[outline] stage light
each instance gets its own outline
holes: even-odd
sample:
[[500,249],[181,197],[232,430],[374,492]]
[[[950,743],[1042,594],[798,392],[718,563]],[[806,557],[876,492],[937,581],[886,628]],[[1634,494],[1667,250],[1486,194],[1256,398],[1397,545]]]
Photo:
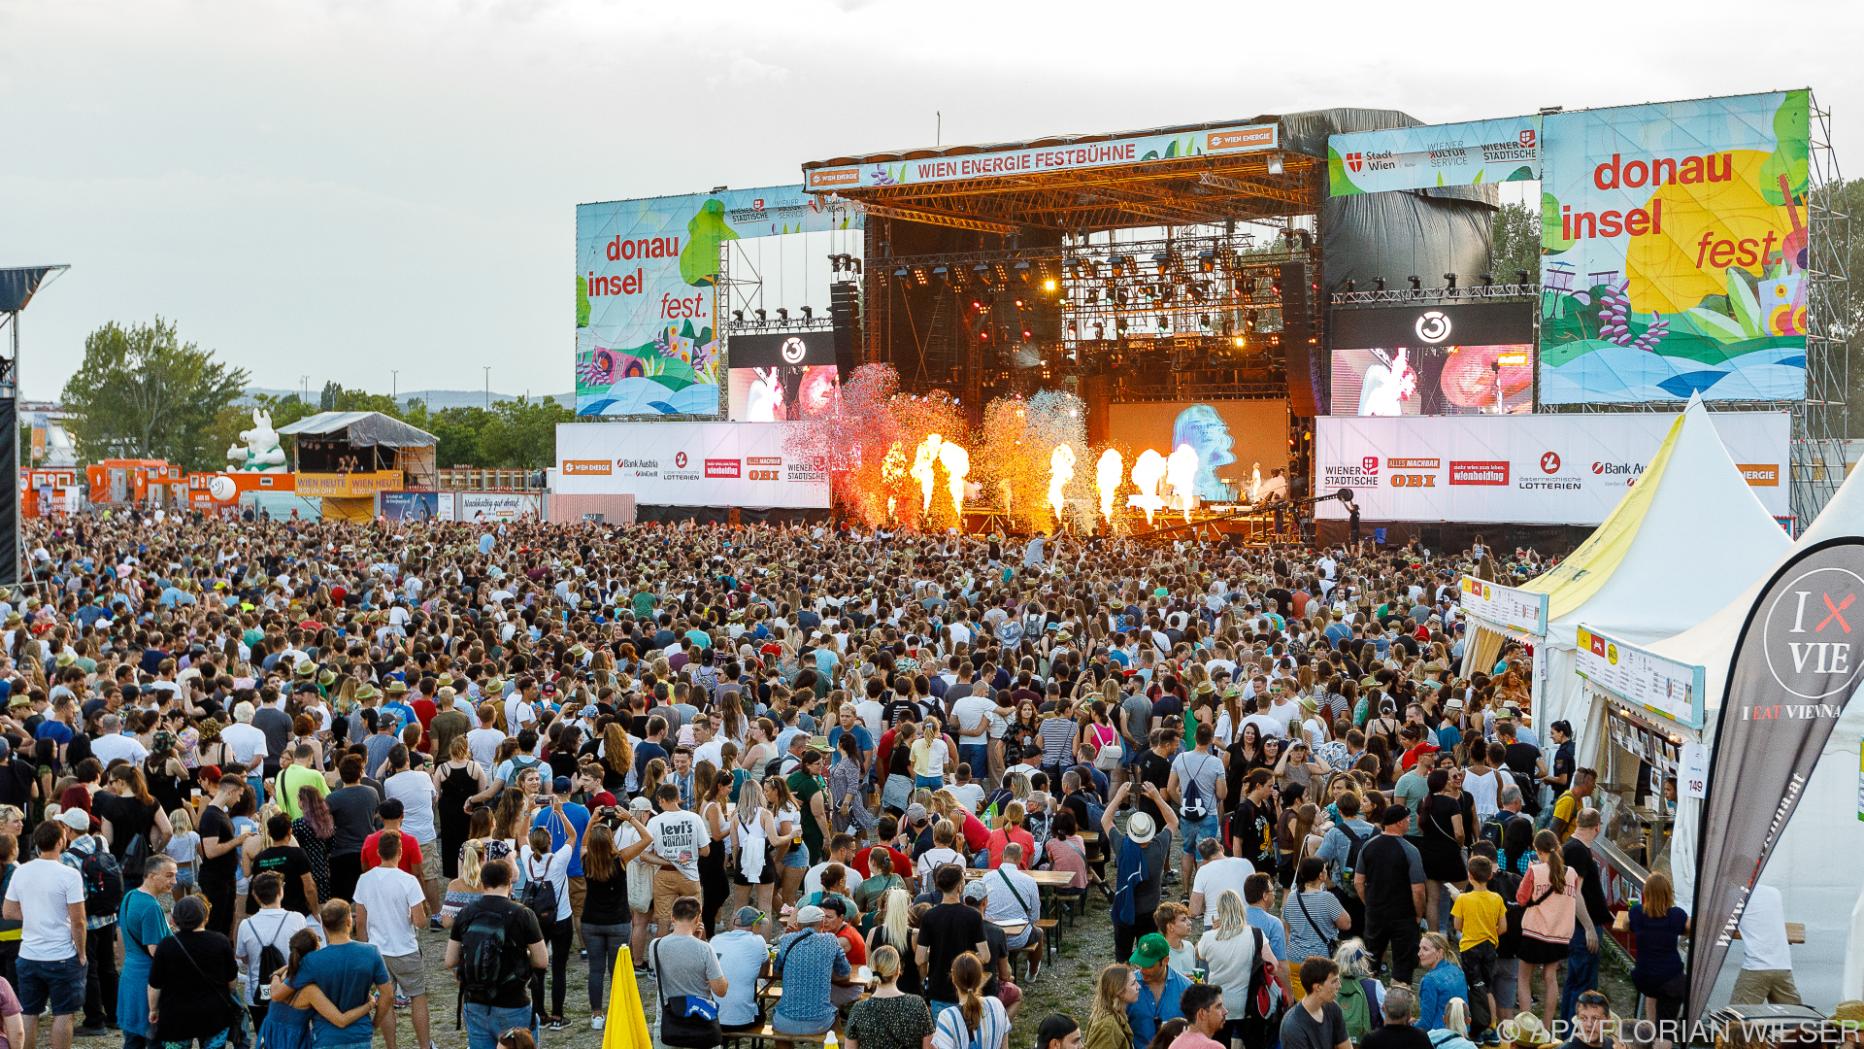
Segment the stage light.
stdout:
[[1189,285],[1189,291],[1193,299],[1200,302],[1205,300],[1208,294],[1208,287],[1206,283],[1202,281],[1198,281]]
[[1021,338],[1026,342],[1032,338],[1032,331],[1026,328],[1021,330]]
[[1056,292],[1058,288],[1058,282],[1053,278],[1046,278],[1043,283],[1043,289],[1045,292],[1052,293]]
[[972,310],[983,310],[983,305],[980,299],[973,299],[970,304]]
[[1421,278],[1417,275],[1408,275],[1407,279],[1411,286],[1411,291],[1416,292],[1421,289]]
[[789,319],[789,309],[780,306],[776,311],[780,321],[781,322],[787,323]]
[[1120,317],[1115,320],[1116,331],[1124,331],[1127,329],[1128,325],[1126,318]]
[[1070,277],[1078,280],[1081,275],[1081,259],[1072,257],[1066,260],[1065,266]]
[[990,337],[990,334],[988,330],[979,331],[978,337],[980,341],[989,341]]
[[1446,282],[1445,287],[1449,290],[1456,290],[1458,274],[1454,272],[1447,272],[1443,274],[1443,278]]
[[758,308],[753,312],[759,325],[767,323],[767,316],[766,311],[762,308]]
[[1216,264],[1216,257],[1213,252],[1207,251],[1199,255],[1199,267],[1202,272],[1207,273],[1215,272]]
[[809,305],[804,305],[799,309],[805,322],[809,322],[813,320],[813,307]]
[[1014,308],[1020,311],[1025,307],[1025,301],[1019,298],[1013,301]]
[[926,267],[920,266],[913,266],[912,273],[915,282],[919,285],[923,286],[929,283],[929,273]]
[[1237,349],[1242,349],[1246,347],[1246,338],[1240,334],[1232,338],[1232,346]]
[[1026,261],[1019,261],[1014,266],[1015,275],[1019,281],[1026,284],[1030,282],[1031,278],[1031,264]]
[[745,319],[745,314],[743,310],[733,310],[732,315],[734,323],[740,325],[744,323]]
[[1157,267],[1158,272],[1162,275],[1168,272],[1171,266],[1172,258],[1168,253],[1161,252],[1154,255],[1153,259]]
[[901,266],[894,269],[893,274],[894,278],[903,280],[909,276],[909,270],[905,267]]
[[977,263],[972,268],[973,275],[977,278],[979,282],[988,285],[991,283],[991,268],[988,264],[982,263]]
[[1112,276],[1117,278],[1123,275],[1124,271],[1124,265],[1121,257],[1115,256],[1110,259],[1110,268]]
[[1282,155],[1278,153],[1269,155],[1267,163],[1267,172],[1271,175],[1281,175],[1284,171],[1284,163]]
[[1480,285],[1486,288],[1493,285],[1493,274],[1485,272],[1479,275]]
[[1382,276],[1375,278],[1375,290],[1383,292],[1386,288],[1386,278]]
[[946,283],[950,283],[951,272],[948,266],[941,264],[933,266],[931,271],[932,276]]

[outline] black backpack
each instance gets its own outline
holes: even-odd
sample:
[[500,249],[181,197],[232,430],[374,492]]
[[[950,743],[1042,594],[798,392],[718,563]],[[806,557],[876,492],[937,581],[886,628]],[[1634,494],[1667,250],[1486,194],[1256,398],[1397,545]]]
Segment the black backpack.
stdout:
[[254,1005],[269,1001],[268,988],[274,976],[286,963],[285,953],[276,942],[278,934],[286,923],[288,912],[282,912],[270,936],[261,946],[257,962],[258,978]]
[[[79,868],[85,891],[85,908],[88,916],[117,915],[125,890],[122,870],[115,856],[94,837],[87,836],[74,843],[67,853],[79,858]],[[79,849],[80,844],[88,845],[88,849]]]
[[131,840],[125,851],[121,864],[121,872],[126,888],[135,888],[140,886],[144,880],[147,861],[150,857],[149,842],[145,835],[137,834]]
[[493,1001],[508,988],[524,981],[525,975],[512,961],[508,925],[513,917],[511,913],[479,908],[471,917],[461,934],[460,977],[463,994],[468,1000],[483,1004]]
[[[519,894],[519,902],[530,909],[536,916],[541,927],[548,928],[556,922],[558,910],[558,898],[555,886],[547,877],[539,877],[530,870],[530,863],[526,863],[526,881]],[[545,861],[545,873],[549,871],[549,860]]]
[[1343,819],[1337,826],[1349,842],[1348,853],[1342,869],[1342,879],[1350,885],[1354,875],[1358,869],[1360,855],[1364,846],[1372,835],[1362,837],[1356,834]]

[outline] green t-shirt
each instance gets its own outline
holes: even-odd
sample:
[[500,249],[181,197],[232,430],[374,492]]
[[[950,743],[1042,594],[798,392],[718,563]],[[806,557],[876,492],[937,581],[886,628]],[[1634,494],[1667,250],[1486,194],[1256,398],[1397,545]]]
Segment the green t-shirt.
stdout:
[[277,778],[277,788],[282,797],[278,801],[293,820],[300,818],[303,814],[298,802],[298,794],[305,785],[313,786],[320,795],[327,795],[330,791],[327,780],[322,774],[308,767],[294,764],[288,768],[281,770]]
[[819,779],[799,769],[788,776],[787,782],[800,810],[804,842],[809,852],[810,863],[819,862],[825,855],[821,827],[811,811],[811,799],[824,789]]
[[651,615],[654,609],[657,598],[653,593],[644,590],[632,596],[632,610],[637,619],[641,619]]

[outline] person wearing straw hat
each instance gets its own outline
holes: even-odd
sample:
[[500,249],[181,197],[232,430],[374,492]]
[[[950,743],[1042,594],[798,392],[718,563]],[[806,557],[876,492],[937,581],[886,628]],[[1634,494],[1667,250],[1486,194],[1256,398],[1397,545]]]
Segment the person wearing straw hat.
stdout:
[[[1153,915],[1160,900],[1164,876],[1171,860],[1169,840],[1160,836],[1154,818],[1143,812],[1135,812],[1129,818],[1123,835],[1115,831],[1114,820],[1122,802],[1131,791],[1133,782],[1128,780],[1115,791],[1102,816],[1102,834],[1117,858],[1115,890],[1111,915],[1114,923],[1116,956],[1127,955],[1138,938],[1155,931]],[[1154,785],[1145,782],[1142,787],[1152,797],[1168,828],[1176,828],[1177,814]]]

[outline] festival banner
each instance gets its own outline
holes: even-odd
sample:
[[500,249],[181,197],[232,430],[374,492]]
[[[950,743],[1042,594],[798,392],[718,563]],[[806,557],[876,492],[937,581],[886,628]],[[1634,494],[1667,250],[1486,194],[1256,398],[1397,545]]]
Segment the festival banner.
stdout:
[[1459,606],[1465,614],[1521,634],[1543,636],[1547,633],[1549,598],[1547,594],[1502,585],[1470,575],[1463,575],[1459,587]]
[[1805,791],[1820,756],[1864,673],[1864,603],[1864,539],[1846,537],[1823,542],[1794,556],[1773,575],[1746,620],[1738,638],[1717,723],[1706,796],[1701,806],[1695,882],[1695,929],[1689,957],[1689,1018],[1701,1019],[1748,900]]
[[379,502],[379,515],[387,521],[432,521],[438,519],[441,493],[429,491],[407,492],[382,492]]
[[306,498],[353,498],[394,492],[407,482],[399,469],[369,472],[339,473],[300,473],[296,475],[295,489],[298,496]]
[[1073,143],[862,165],[804,166],[805,187],[812,193],[851,187],[879,187],[1029,175],[1074,169],[1089,169],[1155,161],[1170,161],[1206,155],[1225,155],[1279,149],[1278,124],[1249,124],[1199,130],[1182,134],[1146,134],[1085,143]]
[[1600,688],[1647,711],[1690,728],[1702,728],[1704,716],[1703,703],[1704,667],[1672,660],[1635,645],[1582,626],[1577,629],[1575,673]]
[[[1350,488],[1364,520],[1528,524],[1593,525],[1601,523],[1645,471],[1677,418],[1671,413],[1360,417],[1324,416],[1316,418],[1314,493],[1324,497]],[[1788,459],[1791,415],[1785,412],[1715,412],[1709,418],[1764,509],[1775,516],[1789,513]],[[1318,519],[1345,520],[1347,507],[1331,497],[1315,504]]]
[[457,494],[457,520],[478,523],[492,521],[537,520],[541,515],[541,502],[538,494],[517,492],[463,492]]
[[790,185],[578,205],[577,209],[576,348],[575,374],[578,416],[719,415],[723,373],[719,358],[715,290],[721,245],[728,240],[861,228],[860,214],[845,201]]
[[1331,135],[1328,141],[1329,194],[1332,198],[1365,193],[1532,180],[1540,178],[1539,116],[1524,116]]
[[[779,508],[827,508],[831,497],[827,472],[819,463],[785,452],[785,445],[798,423],[660,422],[559,424],[557,431],[558,471],[554,491],[567,495],[633,495],[640,506]],[[470,520],[463,493],[461,516]]]
[[1544,117],[1543,245],[1539,398],[1541,404],[1683,402],[1696,392],[1708,400],[1793,400],[1804,399],[1807,319],[1809,92],[1793,91],[1555,114]]

